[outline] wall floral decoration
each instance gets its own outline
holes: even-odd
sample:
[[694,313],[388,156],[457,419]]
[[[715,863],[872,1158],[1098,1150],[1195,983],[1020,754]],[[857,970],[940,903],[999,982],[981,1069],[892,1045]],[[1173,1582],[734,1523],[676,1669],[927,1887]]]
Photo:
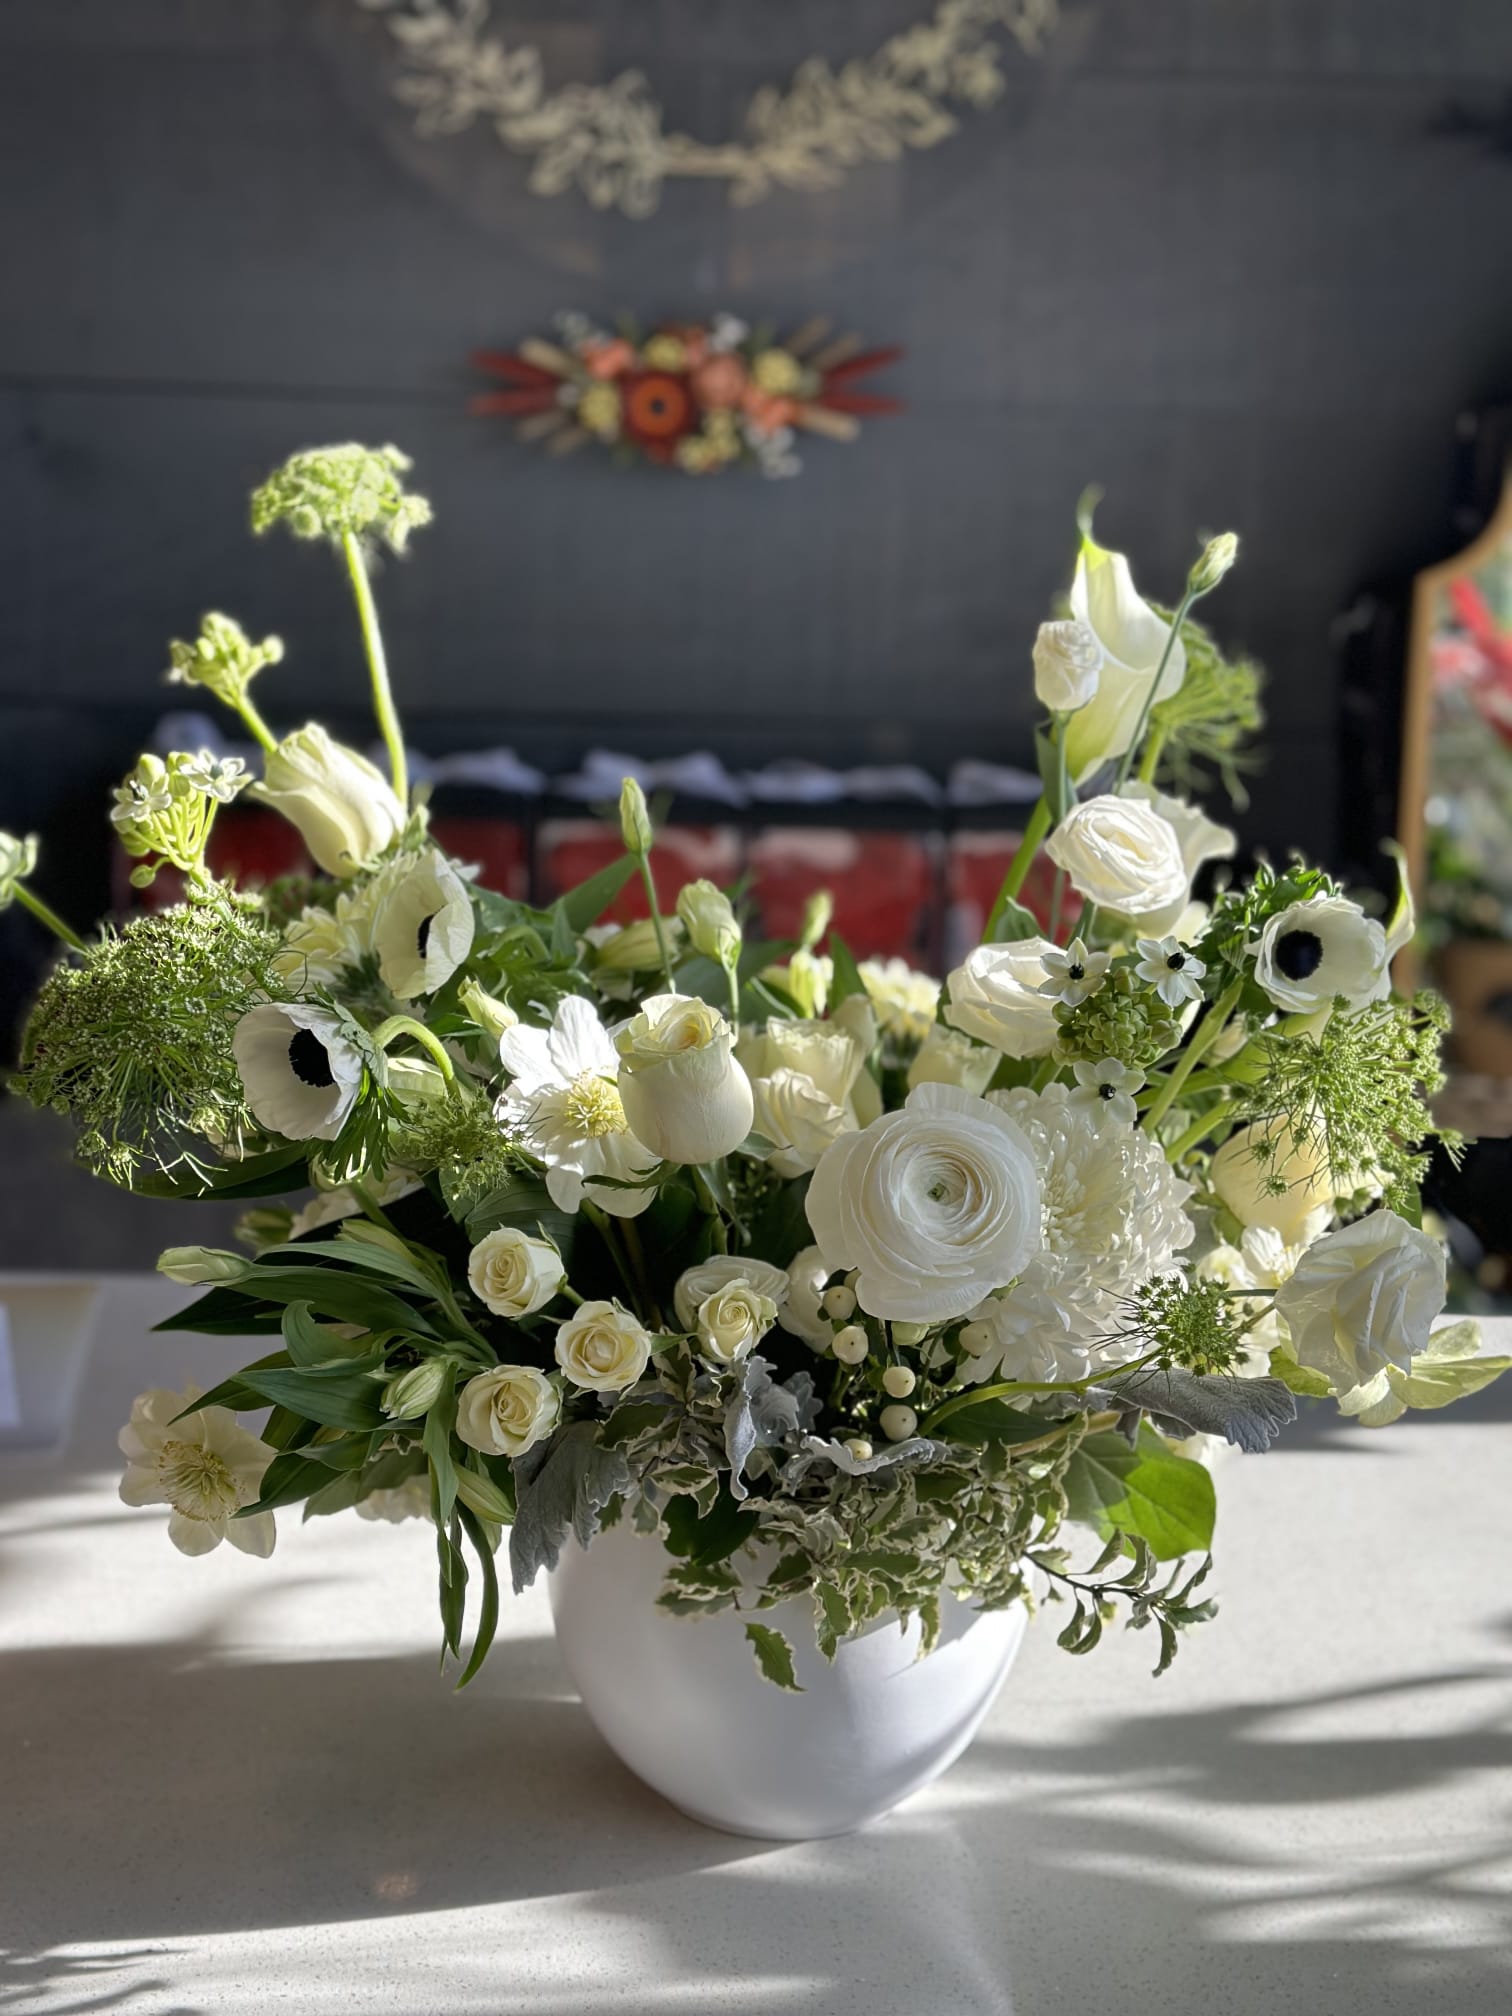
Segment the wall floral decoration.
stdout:
[[858,435],[862,418],[901,411],[898,400],[859,389],[862,381],[903,355],[897,346],[867,350],[857,335],[832,336],[830,322],[816,318],[782,341],[770,325],[752,327],[729,313],[696,323],[665,322],[644,333],[628,319],[610,330],[578,312],[559,315],[554,340],[530,338],[513,351],[479,351],[475,366],[504,382],[504,389],[482,393],[471,402],[474,413],[517,418],[520,435],[562,455],[596,442],[626,463],[643,460],[699,476],[741,465],[773,478],[797,474],[801,465],[793,446],[800,431],[848,442]]
[[403,56],[394,94],[414,111],[417,132],[440,139],[489,120],[505,148],[534,160],[528,186],[542,196],[560,195],[575,187],[596,207],[643,219],[656,209],[668,178],[724,180],[735,204],[754,204],[778,188],[813,190],[833,187],[855,168],[940,144],[959,128],[955,108],[986,109],[1003,93],[1002,42],[1005,36],[1027,54],[1036,54],[1057,17],[1058,0],[939,0],[932,15],[837,69],[819,55],[802,62],[786,88],[766,87],[752,100],[740,138],[714,144],[665,129],[662,108],[644,74],[630,69],[604,83],[548,87],[539,48],[490,33],[490,0],[358,0],[385,20]]

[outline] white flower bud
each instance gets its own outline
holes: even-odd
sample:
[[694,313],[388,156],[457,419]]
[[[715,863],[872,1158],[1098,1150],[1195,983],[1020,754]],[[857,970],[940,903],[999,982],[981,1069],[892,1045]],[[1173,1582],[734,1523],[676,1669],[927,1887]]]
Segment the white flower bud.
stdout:
[[385,1414],[395,1419],[414,1419],[426,1413],[438,1398],[446,1375],[446,1362],[436,1357],[394,1376],[385,1387],[380,1403]]
[[460,1009],[495,1042],[509,1029],[518,1025],[520,1019],[517,1013],[503,1001],[485,991],[474,978],[469,976],[460,984],[458,998]]
[[677,899],[676,913],[696,951],[728,968],[738,960],[742,942],[742,933],[729,900],[712,881],[701,879],[684,886]]
[[643,790],[635,777],[626,777],[622,783],[619,808],[622,838],[626,851],[637,857],[649,855],[653,843],[654,833]]
[[1188,581],[1189,591],[1194,598],[1211,592],[1221,581],[1237,560],[1239,542],[1236,534],[1230,532],[1219,535],[1209,541],[1190,573]]
[[157,1260],[157,1270],[171,1280],[188,1285],[208,1285],[240,1282],[251,1272],[252,1264],[246,1257],[226,1251],[192,1246],[166,1249]]
[[872,1443],[864,1437],[856,1437],[847,1441],[844,1446],[851,1457],[858,1462],[865,1462],[872,1458],[874,1451]]
[[295,824],[316,862],[328,875],[345,879],[372,863],[403,831],[406,813],[383,775],[359,753],[335,742],[319,724],[310,724],[284,738],[266,757],[259,796]]
[[1095,632],[1086,624],[1074,619],[1041,624],[1033,650],[1036,695],[1045,709],[1054,714],[1072,713],[1089,704],[1097,693],[1104,653]]

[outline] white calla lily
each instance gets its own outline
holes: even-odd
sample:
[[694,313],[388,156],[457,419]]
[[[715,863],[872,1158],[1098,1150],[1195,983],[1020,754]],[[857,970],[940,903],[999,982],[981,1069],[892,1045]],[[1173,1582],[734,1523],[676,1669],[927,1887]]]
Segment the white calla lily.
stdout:
[[[1084,535],[1070,596],[1070,616],[1089,630],[1103,652],[1096,692],[1069,720],[1066,731],[1067,761],[1074,780],[1081,784],[1105,762],[1123,755],[1131,747],[1170,637],[1170,626],[1136,591],[1126,556],[1109,551]],[[1179,690],[1186,674],[1185,649],[1179,637],[1172,642],[1155,698],[1165,698]]]

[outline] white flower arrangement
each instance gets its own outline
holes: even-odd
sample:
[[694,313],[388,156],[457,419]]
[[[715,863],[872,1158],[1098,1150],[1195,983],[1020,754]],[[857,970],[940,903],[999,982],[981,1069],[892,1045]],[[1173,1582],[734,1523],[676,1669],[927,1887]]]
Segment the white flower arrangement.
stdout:
[[[812,1598],[825,1649],[890,1611],[919,1618],[931,1644],[945,1601],[1070,1603],[1063,1645],[1088,1651],[1111,1615],[1159,1630],[1161,1669],[1212,1605],[1198,1596],[1215,1524],[1213,1476],[1178,1449],[1195,1432],[1260,1450],[1311,1395],[1372,1426],[1474,1390],[1503,1369],[1465,1325],[1437,1333],[1445,1259],[1417,1209],[1444,1009],[1390,994],[1389,959],[1410,928],[1410,904],[1382,925],[1315,868],[1261,869],[1194,909],[1193,878],[1235,851],[1234,836],[1169,788],[1201,753],[1231,774],[1240,732],[1258,717],[1253,669],[1225,661],[1190,611],[1234,563],[1232,539],[1208,546],[1169,615],[1138,596],[1127,560],[1084,538],[1067,620],[1040,631],[1032,672],[1051,717],[1038,739],[1044,788],[979,946],[942,984],[897,962],[856,964],[817,894],[795,944],[747,946],[737,904],[701,882],[664,905],[651,871],[652,819],[635,785],[621,799],[624,858],[545,910],[490,892],[437,848],[411,795],[366,566],[372,541],[398,548],[430,517],[395,451],[347,447],[298,455],[256,494],[253,525],[332,541],[352,577],[390,775],[310,726],[276,740],[249,689],[283,648],[215,615],[173,668],[235,709],[265,754],[256,794],[295,821],[323,873],[259,894],[215,880],[203,852],[217,809],[248,782],[190,754],[142,761],[118,794],[117,825],[145,881],[169,860],[187,876],[184,902],[85,942],[34,893],[35,844],[0,834],[0,904],[19,900],[65,944],[30,1019],[15,1089],[74,1115],[86,1165],[149,1195],[248,1199],[247,1254],[180,1246],[161,1265],[207,1292],[176,1325],[231,1335],[278,1329],[282,1345],[204,1394],[144,1394],[122,1434],[128,1504],[166,1506],[177,1546],[270,1551],[277,1508],[436,1522],[445,1648],[462,1658],[470,1550],[482,1592],[465,1681],[488,1652],[504,1533],[516,1587],[617,1519],[669,1542],[663,1603],[684,1616]],[[1017,899],[1041,847],[1059,871],[1048,930]],[[638,875],[650,915],[610,933],[603,912]],[[764,1672],[791,1675],[774,1630],[749,1625]],[[259,1437],[234,1418],[267,1409]]]

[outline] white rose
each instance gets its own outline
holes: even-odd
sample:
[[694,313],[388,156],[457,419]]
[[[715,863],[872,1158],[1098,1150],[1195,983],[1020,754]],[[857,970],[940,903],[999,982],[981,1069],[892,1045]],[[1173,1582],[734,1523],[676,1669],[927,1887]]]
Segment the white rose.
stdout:
[[793,1179],[813,1169],[826,1148],[843,1133],[856,1131],[856,1117],[835,1102],[805,1073],[785,1068],[751,1080],[754,1107],[753,1130],[774,1145],[765,1159],[769,1167],[783,1178]]
[[1389,954],[1385,930],[1380,923],[1366,917],[1360,906],[1344,897],[1317,897],[1293,904],[1266,921],[1256,945],[1255,980],[1277,1006],[1287,1011],[1307,1013],[1326,1006],[1341,995],[1356,1009],[1389,993]]
[[700,1356],[718,1365],[729,1368],[744,1358],[777,1321],[777,1303],[743,1279],[737,1279],[708,1296],[697,1310],[696,1327]]
[[784,1069],[806,1076],[836,1107],[846,1107],[871,1047],[865,1030],[836,1020],[791,1020],[773,1017],[760,1032],[741,1036],[735,1054],[751,1077],[769,1077]]
[[635,1384],[645,1371],[650,1358],[651,1338],[636,1316],[610,1301],[587,1301],[557,1331],[554,1354],[558,1364],[574,1385],[598,1392],[619,1392]]
[[1072,808],[1047,842],[1046,854],[1067,873],[1074,887],[1090,902],[1102,908],[1142,917],[1174,905],[1177,915],[1188,899],[1189,883],[1178,837],[1173,827],[1150,806],[1138,800],[1102,793]]
[[1023,1131],[997,1107],[956,1087],[930,1083],[911,1092],[903,1110],[886,1114],[858,1134],[843,1137],[828,1150],[814,1173],[805,1204],[817,1244],[830,1268],[857,1268],[856,1295],[861,1308],[879,1318],[932,1323],[967,1314],[991,1292],[1015,1279],[1042,1243],[1040,1189],[1033,1151]]
[[690,1334],[695,1328],[700,1305],[719,1290],[736,1281],[744,1281],[758,1293],[773,1301],[781,1313],[790,1291],[789,1271],[748,1255],[727,1254],[714,1256],[684,1271],[674,1287],[674,1307],[680,1329]]
[[[1170,634],[1170,626],[1137,594],[1125,556],[1105,550],[1084,537],[1070,596],[1071,616],[1091,630],[1103,652],[1097,691],[1090,703],[1078,711],[1067,725],[1066,748],[1071,775],[1080,784],[1105,762],[1130,748]],[[1155,698],[1166,698],[1180,689],[1186,670],[1185,650],[1179,636],[1172,644]]]
[[742,942],[741,929],[729,900],[712,881],[701,879],[684,886],[677,899],[676,913],[695,951],[726,966],[738,959]]
[[[1264,1227],[1277,1233],[1288,1246],[1303,1246],[1317,1238],[1331,1218],[1334,1198],[1326,1147],[1320,1135],[1310,1132],[1297,1138],[1283,1120],[1270,1120],[1235,1131],[1211,1159],[1208,1185],[1243,1227]],[[1268,1182],[1274,1176],[1287,1186],[1280,1195],[1271,1194]],[[1256,1156],[1255,1146],[1272,1144],[1270,1154]]]
[[359,753],[333,741],[319,724],[310,724],[284,738],[267,756],[258,795],[296,825],[314,859],[328,875],[347,878],[372,862],[404,829],[406,813],[383,775]]
[[1059,1035],[1053,1000],[1042,991],[1049,975],[1044,955],[1055,948],[1043,938],[1033,938],[978,947],[948,978],[946,1020],[954,1028],[989,1045],[992,1050],[1013,1058],[1043,1057],[1051,1052]]
[[784,1329],[817,1350],[829,1351],[835,1328],[821,1306],[821,1298],[832,1270],[817,1245],[809,1245],[796,1255],[786,1270],[787,1295],[779,1305],[779,1321]]
[[984,1093],[997,1066],[998,1056],[994,1049],[984,1048],[961,1031],[938,1024],[933,1025],[908,1069],[907,1082],[911,1090],[922,1084],[935,1082],[957,1085],[974,1094]]
[[565,1279],[561,1254],[551,1243],[512,1227],[501,1227],[489,1233],[473,1247],[468,1260],[468,1281],[475,1295],[494,1314],[514,1320],[536,1312],[552,1299]]
[[1187,910],[1203,908],[1190,903],[1190,889],[1200,869],[1209,861],[1232,858],[1237,849],[1237,834],[1214,821],[1190,802],[1162,793],[1140,780],[1124,785],[1121,796],[1148,804],[1173,830],[1185,870],[1187,889],[1179,901],[1173,901],[1153,911],[1138,913],[1132,920],[1137,930],[1147,936],[1175,935],[1188,943],[1200,935],[1205,922],[1205,911],[1200,922],[1186,918]]
[[1070,714],[1088,705],[1097,693],[1104,653],[1095,633],[1083,622],[1073,620],[1042,623],[1033,648],[1035,690],[1040,703],[1051,713]]
[[1406,1372],[1413,1357],[1427,1349],[1432,1323],[1442,1309],[1446,1291],[1446,1262],[1438,1241],[1384,1209],[1320,1238],[1299,1260],[1289,1280],[1276,1293],[1276,1307],[1288,1324],[1296,1361],[1327,1376],[1342,1399],[1391,1366]]
[[615,1044],[621,1062],[618,1086],[626,1120],[635,1137],[656,1156],[680,1164],[708,1163],[733,1152],[752,1130],[754,1104],[749,1078],[732,1053],[732,1032],[723,1017],[703,1000],[671,994],[650,997],[638,1015],[615,1033]]
[[487,1455],[519,1456],[551,1433],[560,1414],[560,1395],[556,1386],[537,1368],[521,1365],[502,1365],[468,1380],[458,1399],[456,1431],[463,1442]]

